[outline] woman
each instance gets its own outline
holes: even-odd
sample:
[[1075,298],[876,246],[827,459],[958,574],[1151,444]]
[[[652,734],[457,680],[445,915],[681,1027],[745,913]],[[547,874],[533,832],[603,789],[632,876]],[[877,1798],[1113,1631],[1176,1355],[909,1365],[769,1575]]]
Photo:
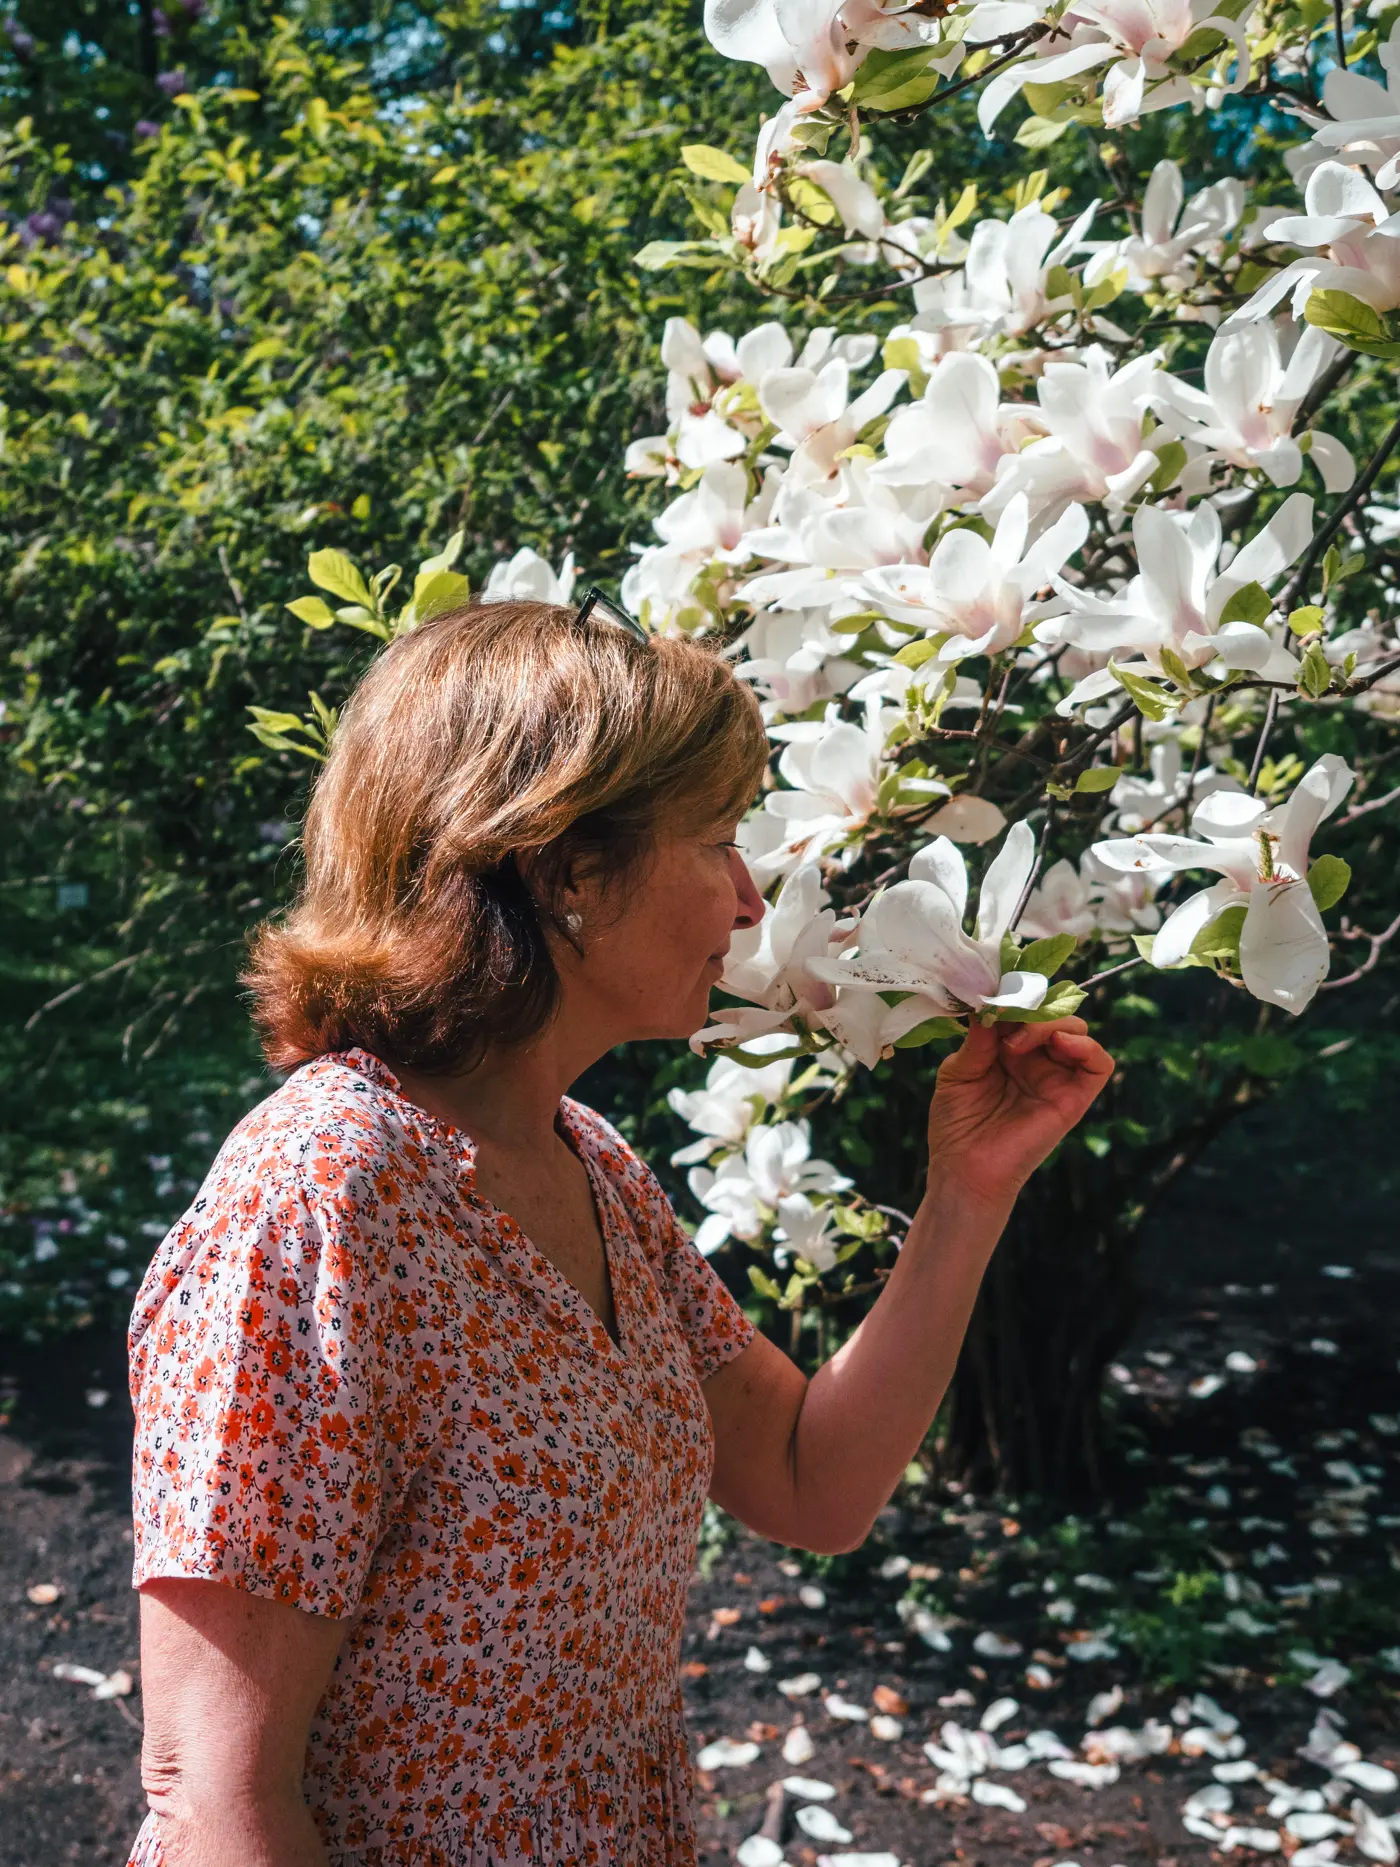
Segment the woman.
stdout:
[[528,602],[451,613],[398,640],[375,662],[346,709],[304,825],[305,887],[285,923],[259,934],[249,978],[269,1060],[294,1074],[229,1137],[194,1204],[157,1253],[133,1315],[137,1585],[141,1588],[147,1818],[131,1858],[138,1867],[681,1867],[695,1860],[678,1669],[685,1592],[706,1495],[766,1537],[821,1552],[857,1547],[923,1439],[947,1384],[982,1271],[1022,1182],[1093,1101],[1113,1067],[1079,1022],[973,1030],[941,1071],[931,1111],[928,1189],[883,1294],[854,1336],[810,1381],[752,1326],[684,1232],[653,1177],[605,1121],[563,1093],[585,1068],[623,1040],[683,1037],[702,1026],[731,934],[764,913],[733,839],[768,752],[754,699],[716,656],[690,641],[637,639],[607,619]]

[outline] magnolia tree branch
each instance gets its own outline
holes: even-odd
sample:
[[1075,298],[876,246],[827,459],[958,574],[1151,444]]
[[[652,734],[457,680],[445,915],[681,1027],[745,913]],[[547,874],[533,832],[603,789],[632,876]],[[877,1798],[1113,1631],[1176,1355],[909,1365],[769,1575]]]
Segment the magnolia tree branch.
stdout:
[[1400,913],[1382,932],[1372,934],[1359,929],[1344,929],[1334,937],[1343,940],[1363,940],[1369,942],[1370,951],[1363,963],[1341,978],[1324,981],[1319,990],[1330,990],[1352,985],[1376,969],[1387,945],[1400,933]]
[[1292,606],[1294,598],[1306,588],[1313,570],[1339,532],[1344,521],[1359,505],[1369,492],[1384,465],[1400,440],[1400,418],[1397,418],[1362,473],[1321,531],[1317,533],[1278,602],[1278,608],[1286,614]]

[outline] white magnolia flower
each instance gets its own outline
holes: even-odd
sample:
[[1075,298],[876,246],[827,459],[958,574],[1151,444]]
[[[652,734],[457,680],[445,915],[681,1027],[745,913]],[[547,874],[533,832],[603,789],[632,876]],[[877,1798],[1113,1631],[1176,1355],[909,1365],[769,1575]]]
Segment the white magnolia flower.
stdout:
[[729,1155],[716,1171],[703,1166],[692,1167],[687,1179],[691,1190],[710,1215],[702,1223],[695,1237],[696,1246],[708,1256],[730,1237],[748,1240],[756,1239],[779,1212],[783,1202],[796,1195],[841,1191],[852,1184],[829,1163],[811,1158],[810,1125],[805,1121],[755,1125],[748,1133],[743,1152]]
[[[1205,359],[1203,389],[1197,389],[1165,371],[1159,378],[1152,402],[1167,428],[1192,446],[1204,450],[1203,458],[1191,468],[1190,490],[1203,490],[1209,482],[1209,461],[1222,460],[1242,469],[1259,468],[1275,486],[1292,486],[1302,473],[1303,451],[1291,433],[1299,407],[1322,372],[1343,346],[1314,325],[1299,329],[1288,319],[1282,332],[1272,320],[1229,326],[1216,333]],[[1331,435],[1315,432],[1310,435],[1311,456],[1329,493],[1347,490],[1355,476],[1354,462],[1348,450]],[[1204,480],[1196,477],[1201,466],[1207,471]]]
[[1028,899],[1017,930],[1032,938],[1051,937],[1067,933],[1078,939],[1093,933],[1098,924],[1087,877],[1067,859],[1062,858],[1046,870]]
[[1400,307],[1400,215],[1392,215],[1383,199],[1363,174],[1334,161],[1323,161],[1307,176],[1304,215],[1275,218],[1263,228],[1265,238],[1296,246],[1322,249],[1317,255],[1293,261],[1260,285],[1250,299],[1226,320],[1227,326],[1263,317],[1286,297],[1290,297],[1293,315],[1299,319],[1313,290],[1329,289],[1345,292],[1383,312]]
[[1070,504],[1057,521],[1028,545],[1029,509],[1025,494],[1015,495],[1002,510],[990,543],[978,532],[963,527],[944,534],[927,565],[897,564],[866,572],[861,587],[869,603],[896,621],[916,624],[931,634],[946,636],[936,655],[944,664],[975,655],[996,655],[1013,646],[1028,625],[1045,614],[1033,601],[1038,591],[1050,584],[1088,535],[1088,517],[1082,506]]
[[764,798],[764,811],[784,822],[786,861],[792,863],[824,853],[859,832],[875,810],[885,742],[896,715],[894,710],[872,701],[865,706],[861,724],[840,719],[833,706],[824,721],[795,722],[770,729],[770,737],[786,742],[777,767],[790,789],[768,791]]
[[1080,873],[1087,883],[1097,926],[1102,933],[1111,937],[1154,931],[1161,923],[1161,912],[1154,899],[1168,878],[1164,874],[1126,873],[1110,870],[1100,863],[1091,848],[1081,857]]
[[1195,279],[1195,256],[1218,247],[1239,222],[1245,206],[1245,185],[1235,177],[1226,177],[1186,199],[1181,169],[1166,157],[1155,164],[1143,197],[1139,232],[1107,249],[1128,268],[1127,288],[1138,293],[1166,286],[1184,289]]
[[567,606],[571,601],[576,575],[573,553],[567,553],[556,573],[544,557],[524,546],[508,560],[498,561],[493,567],[481,595],[482,602],[533,601]]
[[1159,968],[1180,964],[1198,935],[1227,908],[1241,904],[1246,910],[1240,942],[1241,976],[1251,995],[1296,1014],[1305,1009],[1328,972],[1328,937],[1307,882],[1311,838],[1318,824],[1335,811],[1349,791],[1354,775],[1339,755],[1326,754],[1303,776],[1286,804],[1270,811],[1258,799],[1223,791],[1209,798],[1192,815],[1192,829],[1202,838],[1152,834],[1094,844],[1094,853],[1107,867],[1126,872],[1214,870],[1224,879],[1180,904],[1166,919],[1153,944],[1152,963]]
[[[1295,493],[1230,561],[1226,572],[1215,571],[1222,542],[1221,519],[1213,506],[1204,502],[1190,514],[1144,505],[1134,514],[1133,535],[1140,572],[1116,592],[1093,593],[1056,580],[1067,612],[1038,626],[1037,637],[1042,642],[1068,642],[1122,659],[1123,650],[1143,656],[1142,673],[1160,669],[1163,650],[1169,650],[1190,670],[1218,659],[1224,669],[1243,669],[1280,682],[1295,679],[1298,662],[1264,627],[1241,620],[1221,625],[1220,618],[1232,596],[1251,582],[1269,588],[1302,551],[1312,535],[1312,500]],[[1115,689],[1111,671],[1087,675],[1060,706],[1063,711]]]
[[1089,71],[1108,64],[1103,86],[1104,124],[1111,129],[1136,122],[1140,116],[1191,99],[1193,88],[1189,76],[1171,73],[1170,60],[1198,30],[1219,32],[1233,53],[1233,69],[1227,80],[1216,73],[1219,91],[1240,91],[1249,80],[1250,59],[1242,22],[1211,11],[1214,0],[1075,0],[1061,18],[1058,29],[1036,48],[1036,55],[999,73],[984,87],[979,102],[979,122],[987,134],[1008,102],[1029,82],[1046,86],[1082,77]]
[[982,219],[973,231],[963,270],[971,300],[982,312],[989,326],[1006,336],[1018,336],[1034,328],[1045,319],[1052,303],[1046,281],[1052,268],[1066,263],[1079,247],[1099,205],[1094,200],[1060,237],[1057,222],[1035,202],[1021,209],[1006,222],[990,218]]
[[[793,1065],[792,1056],[782,1056],[761,1067],[753,1067],[721,1054],[710,1065],[703,1088],[693,1091],[673,1087],[668,1094],[669,1105],[702,1137],[671,1154],[672,1165],[688,1165],[702,1160],[721,1147],[740,1148],[752,1126],[768,1105],[778,1103],[789,1087]],[[782,1033],[754,1038],[749,1046],[750,1055],[792,1047]]]
[[1150,827],[1189,798],[1194,805],[1219,790],[1239,791],[1242,787],[1233,779],[1204,761],[1193,777],[1184,767],[1180,743],[1174,735],[1156,743],[1149,752],[1149,775],[1124,773],[1114,786],[1109,798],[1113,807],[1112,828],[1132,834]]
[[769,472],[756,498],[749,500],[749,474],[739,462],[722,462],[706,468],[697,484],[674,500],[653,523],[662,544],[646,548],[622,580],[622,601],[634,615],[643,616],[655,627],[663,630],[686,600],[698,576],[717,561],[728,566],[748,533],[762,526],[777,490],[777,471]]
[[1362,164],[1373,170],[1377,187],[1389,190],[1400,184],[1400,23],[1396,23],[1387,41],[1379,47],[1378,55],[1387,80],[1385,85],[1356,71],[1334,65],[1323,81],[1322,104],[1332,120],[1314,131],[1313,143],[1324,149],[1337,151],[1339,159],[1348,164]]
[[1013,823],[1000,852],[987,869],[979,896],[975,936],[964,932],[968,882],[965,860],[950,839],[940,837],[913,856],[908,878],[877,896],[860,921],[857,952],[847,948],[838,958],[813,962],[812,971],[848,992],[874,994],[892,990],[910,992],[924,1018],[1000,1006],[1034,1010],[1044,1001],[1049,982],[1041,973],[1002,971],[1001,945],[1035,864],[1035,838],[1026,822]]
[[790,1030],[795,1018],[820,1029],[822,1016],[835,1001],[831,987],[812,970],[812,962],[840,949],[854,934],[856,921],[839,919],[829,904],[817,865],[808,863],[787,876],[774,903],[766,905],[762,923],[733,933],[720,985],[722,990],[748,1002],[744,1007],[725,1007],[714,1014],[715,1021],[689,1040],[697,1052],[707,1043],[745,1041],[776,1030]]
[[744,585],[742,595],[749,604],[811,610],[826,608],[835,618],[863,607],[860,574],[877,565],[924,561],[923,538],[942,503],[938,487],[899,489],[872,483],[865,461],[842,463],[836,484],[801,485],[788,478],[774,502],[773,524],[747,533],[743,547],[748,556],[769,559],[784,567],[765,570]]
[[934,366],[921,400],[894,410],[885,434],[882,459],[870,471],[871,480],[896,487],[941,485],[965,499],[976,499],[991,489],[1002,457],[1015,454],[1028,435],[1041,431],[1033,410],[1022,404],[1002,404],[997,368],[986,357],[970,352],[953,352]]
[[804,1192],[784,1196],[778,1203],[778,1225],[773,1234],[788,1251],[804,1259],[820,1273],[834,1269],[840,1240],[830,1234],[836,1215],[832,1203],[816,1203]]
[[706,0],[704,21],[707,37],[716,50],[728,58],[764,65],[775,86],[807,112],[820,107],[832,93],[847,85],[873,46],[893,48],[929,42],[938,36],[935,22],[908,14],[896,3],[882,9],[877,0]]
[[836,634],[828,627],[824,610],[761,612],[738,640],[747,657],[735,666],[736,677],[752,681],[762,696],[765,719],[803,714],[813,706],[848,691],[861,674],[860,665],[844,656],[850,638]]
[[771,445],[793,452],[792,471],[799,482],[823,481],[837,471],[840,455],[858,442],[861,431],[885,412],[906,380],[906,371],[884,369],[871,385],[852,400],[849,379],[851,365],[846,356],[835,353],[819,365],[800,360],[794,366],[769,370],[758,382],[758,399],[765,415],[779,430]]
[[1104,503],[1111,513],[1121,509],[1145,484],[1160,464],[1157,454],[1143,444],[1143,420],[1157,386],[1160,352],[1148,352],[1113,372],[1107,353],[1098,344],[1081,352],[1081,362],[1047,362],[1037,387],[1040,416],[1047,435],[999,461],[996,485],[979,503],[979,510],[993,518],[1021,491],[1027,495],[1034,524],[1040,525],[1073,502]]

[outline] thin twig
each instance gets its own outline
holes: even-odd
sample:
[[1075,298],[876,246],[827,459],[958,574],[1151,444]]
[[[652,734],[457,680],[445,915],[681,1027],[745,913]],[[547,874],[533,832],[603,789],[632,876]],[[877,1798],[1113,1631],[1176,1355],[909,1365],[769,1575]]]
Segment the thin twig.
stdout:
[[1258,782],[1267,746],[1277,715],[1279,700],[1279,690],[1271,687],[1264,719],[1255,749],[1248,780],[1248,790],[1251,796],[1256,795]]
[[1368,494],[1381,469],[1400,440],[1400,419],[1396,419],[1368,465],[1322,530],[1314,538],[1298,569],[1287,585],[1277,605],[1285,614],[1292,608],[1294,597],[1305,588],[1315,566],[1339,531],[1345,519]]
[[1355,821],[1400,799],[1400,785],[1377,798],[1358,803],[1336,821],[1339,827]]
[[1333,0],[1334,30],[1337,60],[1339,67],[1345,70],[1347,65],[1347,56],[1344,32],[1344,15],[1343,0]]
[[1054,821],[1054,801],[1048,804],[1034,863],[1022,891],[1015,910],[1008,925],[1008,932],[1014,932],[1028,903],[1043,865]]
[[1370,942],[1370,952],[1366,960],[1350,973],[1338,979],[1324,981],[1320,990],[1336,989],[1353,984],[1375,969],[1386,945],[1400,933],[1400,914],[1379,934],[1370,934],[1358,929],[1344,932],[1336,937],[1350,940],[1361,939]]
[[1086,992],[1098,983],[1146,962],[1140,954],[1112,967],[1090,976],[1081,983]]

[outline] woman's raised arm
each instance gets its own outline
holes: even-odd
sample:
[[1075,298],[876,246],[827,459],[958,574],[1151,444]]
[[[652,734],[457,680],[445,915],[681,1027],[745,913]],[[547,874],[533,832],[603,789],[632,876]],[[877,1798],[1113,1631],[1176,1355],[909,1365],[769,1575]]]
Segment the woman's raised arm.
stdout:
[[1022,1183],[1087,1109],[1113,1072],[1112,1062],[1077,1018],[1039,1025],[972,1026],[964,1046],[943,1064],[930,1114],[930,1163],[927,1189],[884,1291],[852,1337],[809,1381],[779,1348],[758,1335],[743,1353],[704,1384],[717,1443],[711,1497],[751,1528],[774,1540],[826,1554],[854,1548],[862,1542],[933,1422],[954,1367],[983,1273]]
[[141,1663],[145,1728],[142,1751],[143,1783],[167,1867],[325,1867],[326,1856],[301,1789],[310,1720],[323,1693],[347,1628],[345,1620],[313,1614],[216,1582],[167,1578],[148,1581],[141,1589]]

